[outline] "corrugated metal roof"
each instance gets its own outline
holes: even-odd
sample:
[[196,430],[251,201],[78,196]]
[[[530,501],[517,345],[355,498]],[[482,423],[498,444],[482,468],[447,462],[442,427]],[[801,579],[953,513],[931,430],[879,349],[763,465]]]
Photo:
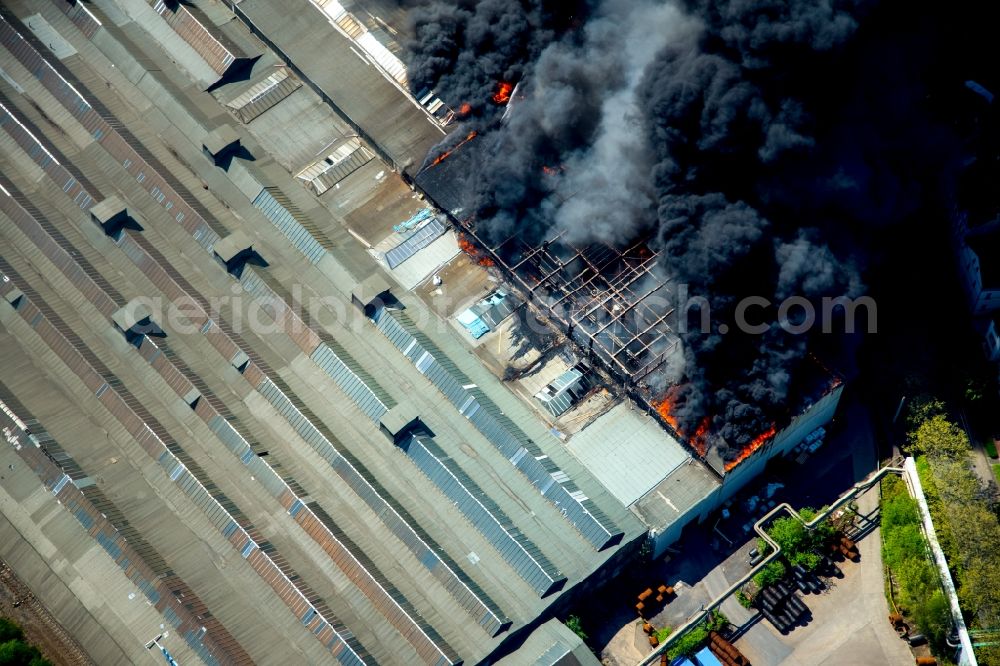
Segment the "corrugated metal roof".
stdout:
[[626,506],[631,505],[690,457],[689,453],[651,418],[640,411],[630,409],[627,404],[621,403],[600,417],[569,440],[567,447],[608,490]]
[[623,533],[528,436],[515,424],[478,388],[464,388],[474,384],[430,339],[419,330],[405,312],[381,308],[374,315],[375,324],[392,342],[448,399],[535,487],[580,533],[594,548],[599,550],[619,540]]
[[258,390],[312,448],[328,462],[331,468],[379,517],[383,523],[414,555],[422,564],[445,584],[449,591],[492,637],[505,630],[509,622],[493,601],[452,562],[443,558],[443,553],[431,546],[419,526],[410,524],[402,516],[396,501],[377,484],[371,474],[347,458],[335,445],[336,439],[316,416],[284,386],[265,378]]
[[374,159],[374,154],[356,137],[351,137],[339,144],[335,150],[322,159],[312,163],[300,171],[296,177],[308,183],[316,195],[321,195],[341,181]]
[[178,3],[173,7],[168,6],[165,0],[157,0],[153,5],[154,11],[163,17],[173,30],[198,53],[213,70],[220,75],[224,74],[236,60],[244,55],[234,47],[225,45],[209,28],[195,17],[182,3]]
[[343,35],[352,41],[386,77],[391,80],[416,103],[423,107],[435,121],[446,123],[451,119],[451,110],[432,92],[422,91],[415,96],[410,92],[406,66],[386,45],[392,40],[382,29],[370,30],[356,18],[337,0],[310,0],[310,2],[327,16],[334,27]]
[[[77,464],[25,409],[0,384],[0,394],[7,407],[0,414],[0,422],[6,427],[18,428],[25,422],[30,423],[31,433],[14,431],[16,437],[35,442],[36,446],[21,446],[16,449],[27,465],[56,496],[61,505],[75,516],[87,533],[100,545],[155,608],[166,616],[170,613],[177,631],[206,664],[221,663],[251,664],[251,658],[188,585],[173,572],[137,529],[123,517],[120,511],[93,483],[64,483],[65,479],[87,478]],[[175,598],[185,598],[185,605],[170,605]]]
[[439,269],[453,259],[461,251],[458,245],[457,237],[454,231],[449,230],[421,250],[414,254],[411,259],[399,265],[391,271],[391,276],[406,290],[412,289],[424,281],[435,271]]
[[537,546],[526,537],[500,508],[441,448],[432,438],[423,436],[412,436],[401,447],[419,469],[429,478],[479,532],[487,539],[510,566],[542,597],[562,586],[566,579]]
[[[400,515],[400,510],[391,497],[382,498],[374,488],[367,472],[357,472],[352,466],[346,479],[358,495],[368,502],[386,525],[414,554],[417,558],[490,635],[496,635],[508,626],[509,622],[485,593],[434,545],[429,545],[427,537],[417,524],[412,527]],[[198,303],[207,308],[207,304],[140,235],[124,237],[120,246],[126,254],[157,285],[170,294],[182,289]],[[24,140],[25,151],[53,169],[48,175],[74,202],[86,193],[83,177],[76,179],[14,118],[9,114],[0,117],[0,126]],[[214,322],[209,318],[201,330],[221,354],[226,355],[222,342],[235,345],[229,337],[235,335],[224,322]],[[322,449],[325,458],[332,452],[331,466],[339,472],[349,464],[330,448]],[[297,426],[308,417],[296,410],[289,422]],[[258,375],[268,367],[255,356]],[[315,416],[309,413],[311,432],[318,434],[311,424],[320,422]],[[101,284],[107,293],[114,293],[109,284]],[[329,447],[331,441],[319,434],[319,438]],[[98,389],[103,394],[109,387],[108,382]],[[95,199],[88,195],[85,208]],[[100,280],[100,275],[94,272],[94,280]],[[265,378],[266,385],[276,388]],[[229,538],[234,532],[230,531],[224,535]],[[352,473],[357,484],[351,484]],[[326,641],[330,634],[324,634]]]
[[[361,562],[355,546],[344,539],[342,531],[330,520],[321,521],[307,503],[306,494],[297,481],[282,473],[257,454],[262,447],[241,432],[238,420],[198,377],[186,367],[164,342],[156,343],[146,337],[138,352],[179,396],[183,396],[196,384],[205,399],[194,410],[230,451],[253,473],[253,477],[280,503],[329,556],[355,586],[414,647],[430,663],[455,663],[458,659],[454,651],[416,611],[404,595],[394,588],[373,564]],[[108,299],[101,287],[85,274],[81,274],[81,266],[72,259],[68,249],[40,242],[43,238],[38,238],[38,247],[97,306],[105,305]],[[148,306],[138,301],[133,301],[110,316],[124,331],[150,313]],[[26,231],[43,231],[39,220],[30,214],[18,216],[19,221]],[[14,205],[13,197],[0,197],[0,205]]]
[[264,79],[252,86],[243,93],[227,103],[227,107],[231,108],[244,124],[249,123],[290,95],[303,84],[283,67],[277,69]]
[[556,619],[552,619],[537,627],[525,640],[520,648],[497,662],[497,666],[600,666],[600,662],[578,636],[574,634],[562,623]]
[[262,212],[273,224],[277,229],[291,241],[293,245],[313,263],[318,263],[333,245],[325,235],[316,230],[312,233],[306,225],[314,226],[276,187],[264,187],[252,201],[253,206]]
[[[171,437],[166,429],[82,341],[76,334],[34,291],[26,282],[19,281],[19,286],[30,298],[17,310],[22,318],[31,323],[37,334],[97,397],[108,411],[134,438],[136,442],[205,515],[219,531],[294,613],[302,612],[318,622],[325,615],[330,621],[323,620],[329,631],[331,653],[345,666],[362,666],[366,661],[359,655],[365,653],[352,634],[341,635],[332,629],[343,624],[332,616],[326,606],[261,536],[254,526],[234,502],[220,491],[204,471]],[[9,277],[18,277],[12,268],[0,257],[0,272]]]
[[446,232],[448,228],[439,220],[434,218],[412,233],[397,246],[386,252],[385,256],[386,262],[390,269],[394,269],[422,249],[426,247]]
[[77,53],[76,49],[50,24],[39,14],[35,14],[24,19],[24,22],[40,41],[44,43],[55,56],[61,60]]
[[386,412],[396,405],[395,401],[376,384],[368,374],[342,347],[332,342],[323,342],[313,354],[312,358],[356,404],[371,419],[377,423]]

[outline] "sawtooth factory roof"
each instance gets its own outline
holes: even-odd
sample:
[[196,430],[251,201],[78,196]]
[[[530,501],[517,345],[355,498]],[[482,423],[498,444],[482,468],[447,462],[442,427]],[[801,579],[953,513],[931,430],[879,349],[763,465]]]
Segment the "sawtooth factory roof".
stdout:
[[[148,660],[145,645],[156,637],[178,663],[474,664],[508,655],[600,571],[616,567],[635,550],[646,529],[627,507],[632,492],[595,476],[540,415],[473,355],[463,335],[385,271],[356,227],[381,228],[387,214],[402,221],[423,207],[396,172],[416,163],[441,136],[448,117],[432,93],[410,95],[391,57],[397,47],[373,26],[329,2],[254,0],[215,2],[11,0],[0,13],[0,235],[0,421],[20,446],[5,448],[1,462],[19,470],[0,479],[0,489],[14,498],[16,535],[0,545],[4,560],[27,544],[42,556],[21,572],[65,625],[76,629],[99,664]],[[564,654],[581,646],[551,625],[532,641],[531,650]],[[298,176],[324,160],[322,188]],[[661,477],[680,463],[669,447],[657,466]],[[640,446],[651,434],[633,423]]]

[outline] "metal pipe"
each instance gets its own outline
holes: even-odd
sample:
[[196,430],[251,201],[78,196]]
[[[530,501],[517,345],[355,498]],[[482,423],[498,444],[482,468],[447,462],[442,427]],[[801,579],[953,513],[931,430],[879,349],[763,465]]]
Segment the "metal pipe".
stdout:
[[639,666],[646,666],[653,663],[672,644],[707,618],[711,612],[718,607],[730,596],[749,581],[768,564],[776,559],[781,554],[781,548],[762,527],[779,513],[784,511],[804,524],[807,529],[812,530],[835,511],[861,493],[868,490],[888,474],[905,475],[904,467],[891,467],[887,466],[873,473],[869,478],[857,483],[824,511],[818,514],[810,521],[803,520],[800,514],[787,503],[779,504],[757,521],[754,525],[754,531],[769,544],[773,551],[757,565],[708,604],[703,606],[692,619],[680,626],[649,655],[639,662]]

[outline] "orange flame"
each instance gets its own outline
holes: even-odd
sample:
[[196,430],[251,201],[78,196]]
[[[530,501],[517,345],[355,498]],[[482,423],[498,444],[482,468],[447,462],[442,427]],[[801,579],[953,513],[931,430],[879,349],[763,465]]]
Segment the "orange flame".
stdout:
[[489,256],[481,256],[475,245],[464,236],[464,234],[460,234],[458,238],[458,243],[460,250],[468,255],[475,260],[478,265],[484,267],[491,267],[495,265],[495,263]]
[[464,116],[470,113],[472,109],[471,104],[467,103],[462,103],[459,109],[459,114]]
[[696,430],[694,435],[690,440],[691,446],[703,457],[707,454],[708,442],[708,432],[711,421],[710,417],[706,416],[702,421]]
[[502,105],[508,103],[510,100],[514,85],[508,82],[500,82],[498,85],[498,91],[494,94],[492,98],[495,103]]
[[474,245],[463,234],[459,234],[458,239],[458,243],[459,247],[463,252],[472,256],[476,256],[478,254]]
[[[711,421],[710,417],[705,416],[697,428],[692,436],[688,438],[688,442],[695,451],[702,457],[706,456],[708,445],[708,432]],[[652,404],[659,414],[681,437],[686,437],[686,434],[681,431],[678,426],[678,419],[671,413],[675,405],[668,392],[659,403]]]
[[467,136],[467,137],[453,147],[445,151],[433,160],[430,166],[436,166],[442,162],[456,150],[473,139],[477,136],[477,132],[473,130]]
[[674,405],[673,402],[669,395],[664,396],[661,402],[652,404],[662,418],[675,430],[678,430],[678,422],[676,418],[672,413]]
[[747,458],[768,441],[774,437],[776,433],[776,429],[773,424],[769,429],[755,438],[741,450],[740,454],[733,460],[725,463],[724,468],[727,472],[734,468],[741,462]]

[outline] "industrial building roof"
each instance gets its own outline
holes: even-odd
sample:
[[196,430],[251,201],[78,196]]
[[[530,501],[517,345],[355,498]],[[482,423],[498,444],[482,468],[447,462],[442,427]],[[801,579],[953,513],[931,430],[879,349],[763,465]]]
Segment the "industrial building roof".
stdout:
[[202,139],[203,146],[211,155],[216,156],[234,144],[240,142],[240,136],[231,125],[223,125],[213,130]]
[[[19,87],[0,81],[2,142],[4,235],[2,265],[0,352],[4,366],[19,369],[9,386],[47,426],[87,477],[122,499],[121,514],[106,514],[119,532],[129,525],[154,546],[138,556],[177,572],[166,592],[200,600],[196,612],[219,622],[217,633],[176,643],[180,663],[208,662],[224,648],[270,663],[290,654],[306,663],[472,663],[517,646],[505,645],[588,578],[637,544],[644,527],[555,439],[531,407],[505,387],[465,346],[461,336],[405,288],[397,295],[407,315],[405,347],[349,305],[353,286],[386,275],[340,220],[413,196],[384,163],[359,169],[321,195],[296,181],[293,163],[313,142],[321,148],[331,137],[309,137],[310,131],[342,132],[317,112],[308,123],[283,128],[274,120],[293,99],[314,100],[297,108],[323,109],[313,90],[304,85],[243,125],[239,107],[225,104],[268,77],[277,57],[266,51],[246,82],[229,83],[208,95],[201,84],[206,57],[142,3],[120,3],[111,21],[103,10],[31,0],[7,3],[16,16],[36,11],[77,50],[61,61],[26,36],[13,14],[0,21],[0,65]],[[185,304],[179,319],[155,317],[169,337],[125,346],[107,333],[122,306],[139,295]],[[224,124],[246,145],[268,133],[270,143],[252,144],[254,161],[237,156],[230,172],[221,171],[202,153],[202,137]],[[89,216],[113,195],[145,222],[109,244]],[[396,268],[417,281],[459,251],[450,230]],[[235,280],[212,258],[212,248],[228,256],[252,242],[270,265],[249,267]],[[415,413],[427,427],[405,441],[391,442],[378,431],[381,421],[403,430]],[[95,538],[80,529],[53,536],[61,553]],[[120,557],[120,573],[108,590],[131,584]],[[153,58],[157,51],[179,50],[176,60]],[[231,634],[230,647],[216,645],[223,629]],[[119,611],[127,606],[115,596],[107,601]]]
[[689,458],[686,462],[674,470],[631,507],[646,524],[660,532],[664,530],[718,489],[721,483],[719,478],[693,458]]
[[517,652],[500,660],[497,666],[598,666],[600,663],[581,638],[557,620],[549,620],[538,627],[529,637]]
[[285,58],[307,76],[348,117],[367,135],[384,148],[395,165],[407,171],[418,168],[426,152],[446,135],[429,113],[416,101],[403,86],[382,76],[371,64],[357,56],[358,47],[331,23],[319,8],[306,0],[243,0],[237,7],[237,15],[248,19]]
[[426,247],[406,261],[396,266],[390,273],[391,277],[399,283],[403,289],[410,290],[425,280],[434,272],[452,260],[460,251],[456,235],[453,230],[449,230],[429,243]]
[[674,470],[690,459],[690,454],[660,427],[653,418],[621,402],[570,439],[567,447],[601,482],[617,499],[627,506],[633,504]]

